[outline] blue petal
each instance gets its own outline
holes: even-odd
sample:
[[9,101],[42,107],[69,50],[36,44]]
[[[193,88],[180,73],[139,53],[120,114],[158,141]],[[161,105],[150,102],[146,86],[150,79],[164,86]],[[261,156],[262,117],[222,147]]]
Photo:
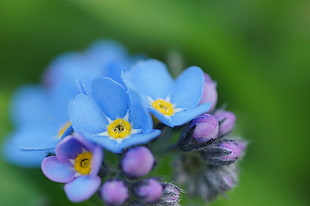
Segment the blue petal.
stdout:
[[52,90],[52,94],[53,98],[57,103],[62,102],[67,103],[71,99],[77,94],[81,91],[80,85],[82,85],[85,93],[90,94],[92,79],[103,76],[104,68],[100,67],[81,55],[77,55],[76,59],[72,59],[72,60],[67,62],[71,64],[59,66],[60,71],[54,78],[57,78],[57,82],[53,85]]
[[102,77],[106,77],[110,78],[119,83],[123,85],[124,85],[123,79],[121,77],[122,72],[128,70],[127,67],[125,67],[118,62],[111,62],[105,66],[104,70],[103,75]]
[[210,109],[211,105],[210,103],[206,103],[201,105],[200,105],[193,109],[188,110],[180,112],[175,113],[172,117],[172,124],[176,126],[179,126],[184,124],[192,120],[198,116],[206,112]]
[[161,132],[160,130],[153,130],[147,133],[140,133],[131,135],[130,137],[126,139],[122,142],[121,143],[121,148],[123,149],[136,145],[143,144],[147,143],[152,140],[159,136]]
[[202,94],[203,90],[204,80],[203,72],[199,67],[193,66],[187,69],[183,72],[180,75],[176,80],[174,89],[171,101],[177,108],[194,108],[200,101]]
[[89,199],[98,189],[100,185],[101,181],[101,179],[97,176],[84,175],[77,178],[73,181],[69,183],[66,184],[64,188],[66,193],[66,194],[70,201],[75,202],[80,202]]
[[107,136],[103,136],[87,134],[84,133],[83,135],[88,139],[91,141],[96,143],[105,149],[115,153],[120,153],[122,150],[122,148],[120,148],[118,143],[114,140]]
[[62,162],[58,160],[56,156],[52,156],[45,158],[42,162],[41,167],[42,171],[46,177],[53,181],[62,183],[66,183],[72,181],[76,172],[73,168],[71,163],[67,162]]
[[5,142],[3,146],[3,155],[5,160],[15,165],[17,165],[23,167],[36,168],[40,167],[41,162],[45,157],[45,153],[36,151],[24,151],[20,150],[16,144],[16,143],[12,137],[14,136],[10,136]]
[[130,100],[131,104],[130,111],[129,120],[133,127],[133,128],[137,129],[141,129],[146,133],[150,131],[151,131],[153,124],[152,119],[147,109],[147,105],[143,103],[140,96],[136,93],[131,90],[129,90]]
[[47,96],[45,91],[41,88],[42,87],[31,85],[19,88],[16,92],[13,97],[11,109],[11,116],[15,124],[20,125],[26,125],[41,124],[44,119],[48,116],[49,112],[49,105]]
[[39,128],[31,127],[27,127],[25,128],[21,128],[16,131],[12,136],[11,138],[12,138],[16,147],[21,150],[34,149],[48,149],[55,148],[55,147],[59,140],[57,138],[57,134],[55,134],[55,132],[53,128],[43,127]]
[[57,156],[60,161],[66,161],[69,159],[75,159],[81,152],[82,154],[83,147],[81,143],[78,140],[71,136],[68,136],[60,142],[57,146],[55,151]]
[[144,61],[141,61],[130,70],[123,75],[124,80],[126,84],[127,84],[139,93],[147,97],[150,97],[154,99],[165,98],[170,95],[171,95],[171,91],[173,87],[174,82],[167,70],[166,66],[158,60],[148,60]]
[[76,83],[72,84],[70,84],[68,80],[65,84],[65,82],[54,87],[50,94],[51,99],[50,100],[51,106],[50,110],[53,112],[53,116],[64,122],[69,119],[68,118],[68,107],[69,101],[75,97],[79,92],[78,85],[77,87]]
[[94,61],[97,65],[102,66],[100,67],[105,66],[111,62],[118,62],[123,65],[127,65],[128,64],[127,55],[128,55],[126,50],[122,45],[115,41],[109,40],[101,40],[92,44],[86,52],[85,56],[86,55]]
[[98,78],[93,81],[92,88],[92,92],[93,96],[96,101],[101,107],[103,111],[110,119],[114,120],[119,118],[123,118],[126,114],[129,108],[129,98],[127,93],[123,86],[115,81],[109,78]]
[[107,122],[104,118],[104,115],[99,107],[94,101],[94,100],[87,96],[82,94],[79,94],[70,102],[69,107],[69,114],[70,120],[75,131],[78,132],[84,133],[95,134],[102,132],[106,129]]
[[157,110],[152,107],[149,108],[150,111],[159,121],[168,126],[173,127],[175,126],[172,121],[172,116],[164,115]]
[[94,136],[86,135],[86,137],[100,145],[105,149],[115,153],[120,153],[125,149],[131,146],[147,143],[148,142],[160,135],[160,130],[152,130],[151,132],[145,133],[134,134],[124,140],[120,143],[118,143],[114,140],[107,136]]

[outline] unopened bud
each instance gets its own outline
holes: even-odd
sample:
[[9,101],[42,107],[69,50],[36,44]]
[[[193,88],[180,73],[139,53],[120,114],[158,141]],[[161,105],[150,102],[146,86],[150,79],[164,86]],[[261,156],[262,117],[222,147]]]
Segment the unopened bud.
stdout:
[[207,191],[204,195],[204,199],[209,201],[215,198],[217,195],[222,194],[227,191],[230,190],[235,187],[238,181],[238,172],[234,164],[227,166],[223,166],[217,167],[219,166],[213,167],[208,167],[208,171],[205,176],[205,180],[206,180],[208,186],[208,190],[205,191]]
[[218,96],[216,88],[217,86],[216,82],[212,81],[212,80],[209,75],[205,73],[204,75],[204,79],[203,94],[199,104],[207,103],[211,103],[211,107],[210,107],[209,111],[212,111],[215,107],[217,102],[217,98]]
[[108,181],[104,183],[100,190],[100,194],[103,200],[107,205],[112,206],[120,206],[124,204],[128,198],[129,197],[128,192],[128,190],[123,181],[117,180],[111,180],[113,181]]
[[137,197],[143,202],[148,203],[154,203],[159,200],[159,199],[162,195],[163,191],[163,186],[157,180],[150,178],[151,179],[146,179],[142,181],[136,186],[134,188],[134,192]]
[[128,150],[125,154],[121,162],[121,168],[124,173],[129,177],[132,178],[136,178],[141,177],[149,173],[153,168],[155,163],[155,159],[153,155],[149,149],[143,146],[138,146],[140,147],[135,147]]
[[244,151],[246,147],[246,143],[244,141],[235,139],[222,139],[222,140],[206,148],[206,150],[201,152],[204,159],[209,163],[213,165],[226,165],[230,164],[235,161],[244,154]]
[[163,193],[159,201],[154,204],[151,205],[153,206],[180,206],[179,204],[181,193],[182,190],[175,185],[171,183],[162,183],[163,189]]
[[228,133],[232,130],[235,125],[236,117],[234,113],[228,111],[220,110],[218,111],[216,111],[214,115],[215,117],[219,122],[220,123],[219,128],[219,135],[224,135]]
[[193,132],[193,138],[198,142],[206,142],[217,138],[218,134],[219,128],[218,120],[212,115],[208,114],[202,114],[193,120],[191,123],[192,126],[195,126],[195,128]]

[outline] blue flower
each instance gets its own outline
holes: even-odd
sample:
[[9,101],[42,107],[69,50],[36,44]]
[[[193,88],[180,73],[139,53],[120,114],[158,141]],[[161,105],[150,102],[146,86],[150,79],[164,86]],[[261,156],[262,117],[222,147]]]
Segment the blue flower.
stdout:
[[131,60],[123,47],[116,43],[111,41],[99,41],[92,45],[89,49],[82,53],[74,52],[64,54],[55,59],[49,66],[43,78],[44,86],[38,85],[25,86],[17,90],[13,98],[11,107],[11,114],[15,129],[8,137],[4,145],[4,155],[6,160],[17,165],[27,167],[35,167],[39,166],[41,161],[47,153],[52,152],[62,136],[66,136],[72,132],[72,127],[68,117],[68,105],[69,101],[82,91],[86,93],[90,93],[91,81],[97,77],[107,76],[120,81],[120,72],[125,71]]
[[194,66],[190,67],[186,70],[174,81],[169,74],[165,65],[157,60],[146,60],[139,63],[123,75],[123,79],[128,86],[139,93],[147,104],[150,111],[155,116],[163,123],[172,127],[184,124],[201,114],[206,112],[211,108],[209,103],[198,105],[201,99],[203,91],[204,79],[202,70],[198,67]]
[[77,95],[71,102],[69,106],[69,114],[74,130],[82,134],[90,140],[97,143],[106,149],[116,153],[121,153],[123,149],[127,148],[131,146],[146,143],[158,136],[161,131],[152,129],[152,121],[150,116],[141,103],[140,98],[135,94],[126,90],[123,85],[109,78],[96,78],[92,84],[92,91],[91,96],[83,94]]
[[80,202],[89,199],[99,188],[101,181],[100,177],[98,175],[101,165],[103,157],[102,149],[98,146],[93,145],[81,138],[77,136],[67,136],[57,145],[56,150],[56,156],[50,156],[46,158],[42,161],[41,167],[43,172],[46,177],[53,181],[62,183],[66,183],[64,189],[69,199],[73,202]]
[[[12,120],[15,125],[15,130],[8,137],[5,142],[3,151],[6,160],[17,165],[27,167],[38,167],[47,152],[51,152],[59,140],[66,132],[65,132],[69,126],[68,121],[67,113],[63,113],[59,111],[53,102],[54,102],[51,97],[42,87],[36,86],[25,86],[16,91],[13,98],[11,112]],[[67,107],[66,102],[59,100],[57,106]],[[43,148],[46,152],[41,152]]]

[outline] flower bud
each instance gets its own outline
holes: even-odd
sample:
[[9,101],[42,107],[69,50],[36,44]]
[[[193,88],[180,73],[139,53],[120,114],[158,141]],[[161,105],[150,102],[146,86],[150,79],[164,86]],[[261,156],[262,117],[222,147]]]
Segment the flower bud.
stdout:
[[220,147],[230,152],[228,153],[230,154],[223,155],[221,158],[225,160],[234,160],[238,159],[238,158],[243,152],[244,144],[242,144],[238,142],[232,141],[230,142],[224,142],[220,144],[219,143],[219,148]]
[[153,168],[155,163],[155,159],[153,155],[149,149],[143,146],[139,146],[139,147],[132,148],[125,153],[121,162],[121,168],[124,173],[129,177],[132,178],[136,178],[141,177],[149,173]]
[[159,182],[154,179],[147,179],[137,184],[135,188],[134,186],[134,192],[137,197],[140,198],[141,201],[147,203],[154,203],[159,200],[159,199],[162,195],[163,191],[163,187]]
[[222,190],[227,191],[225,190],[229,190],[235,187],[237,183],[237,181],[232,177],[228,175],[224,175],[223,177],[222,175],[222,184],[221,186]]
[[151,206],[168,206],[166,205],[173,206],[179,206],[180,197],[181,193],[182,190],[175,185],[170,183],[162,183],[163,189],[163,193],[161,197],[157,203]]
[[209,111],[211,111],[215,108],[217,101],[217,92],[216,88],[217,86],[216,82],[212,81],[212,80],[209,75],[205,73],[204,75],[204,79],[203,94],[199,104],[207,103],[211,103],[211,107],[210,107]]
[[195,127],[193,134],[194,139],[198,142],[205,142],[216,139],[218,134],[219,129],[219,125],[217,119],[213,116],[209,114],[203,114],[198,117],[194,119],[191,123],[192,126],[196,126]]
[[208,186],[206,191],[207,191],[204,195],[204,199],[210,201],[216,197],[218,195],[223,193],[228,190],[230,190],[235,187],[238,181],[238,173],[237,169],[234,164],[228,166],[212,167],[208,167],[208,171],[205,175],[205,179]]
[[244,154],[244,151],[246,147],[246,142],[242,141],[243,140],[227,139],[222,139],[221,141],[209,146],[206,150],[201,152],[202,155],[205,160],[212,165],[227,165],[235,161]]
[[104,183],[100,190],[100,194],[105,203],[110,206],[120,206],[124,204],[128,198],[129,197],[128,192],[128,190],[123,181],[117,180],[111,180],[113,181],[108,181]]
[[224,135],[230,132],[233,128],[235,124],[236,118],[235,114],[231,112],[222,110],[218,110],[220,111],[216,111],[214,115],[215,117],[219,122],[220,123],[219,128],[219,135]]

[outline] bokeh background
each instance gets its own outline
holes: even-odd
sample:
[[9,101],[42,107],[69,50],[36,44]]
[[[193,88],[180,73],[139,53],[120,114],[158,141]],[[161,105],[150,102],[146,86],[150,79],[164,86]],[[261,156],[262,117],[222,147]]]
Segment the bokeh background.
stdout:
[[[72,0],[26,0],[22,1],[0,0],[0,142],[13,128],[9,119],[8,110],[11,96],[16,88],[24,84],[39,83],[43,69],[58,55],[69,50],[82,50],[95,40],[105,38],[118,40],[127,47],[131,53],[144,53],[174,65],[181,64],[185,67],[191,65],[199,65],[218,82],[219,103],[227,105],[227,109],[235,112],[238,117],[237,132],[251,142],[247,155],[241,164],[241,177],[239,186],[225,197],[221,197],[209,205],[216,206],[258,206],[263,205],[284,206],[309,205],[310,166],[309,162],[310,68],[310,0],[223,0],[219,1],[199,0],[187,1],[183,0],[157,1],[138,0],[126,1]],[[0,161],[0,206],[11,206],[72,205],[66,199],[61,184],[53,183],[44,178],[40,171],[15,167],[5,163],[1,156]],[[92,205],[90,202],[77,205]]]

